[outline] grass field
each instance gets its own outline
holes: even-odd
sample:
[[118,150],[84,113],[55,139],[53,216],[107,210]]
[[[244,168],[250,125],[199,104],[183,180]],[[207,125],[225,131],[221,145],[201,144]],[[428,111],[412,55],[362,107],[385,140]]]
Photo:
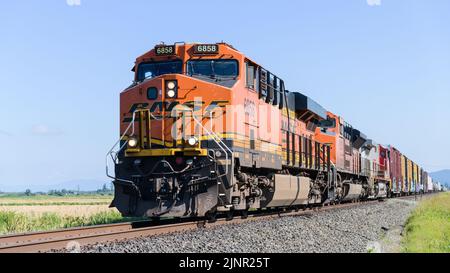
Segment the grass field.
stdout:
[[34,206],[64,205],[109,205],[111,202],[113,197],[110,195],[89,195],[57,196],[37,195],[35,196],[0,196],[0,206],[23,206],[27,205]]
[[411,216],[408,221],[405,229],[406,235],[403,241],[403,248],[404,252],[415,253],[450,253],[450,193],[443,193],[421,202],[418,207]]
[[122,218],[115,208],[108,208],[113,196],[91,195],[85,196],[69,196],[65,197],[53,196],[10,196],[0,197],[0,234],[5,234],[51,230],[63,228],[113,223],[127,221],[132,219]]

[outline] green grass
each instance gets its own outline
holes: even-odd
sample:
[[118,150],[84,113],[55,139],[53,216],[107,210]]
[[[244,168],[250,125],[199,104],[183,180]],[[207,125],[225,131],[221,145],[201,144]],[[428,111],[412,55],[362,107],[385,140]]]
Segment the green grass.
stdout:
[[450,253],[450,193],[443,193],[421,202],[408,220],[405,230],[406,234],[403,243],[403,251],[410,253]]
[[113,198],[113,196],[93,195],[78,195],[58,196],[40,195],[26,196],[8,195],[0,196],[0,206],[50,206],[73,205],[109,205]]
[[119,212],[113,211],[101,212],[93,215],[80,217],[78,216],[60,216],[55,213],[45,213],[39,216],[32,216],[21,213],[7,211],[5,212],[0,212],[0,234],[6,234],[39,231],[43,231],[74,227],[76,227],[114,223],[129,221],[132,219],[122,217]]
[[35,200],[59,199],[61,198],[68,199],[108,199],[112,198],[112,195],[105,195],[96,194],[88,195],[90,194],[73,195],[59,196],[45,195],[47,194],[39,195],[34,195],[28,196],[21,194],[0,194],[0,200],[5,199],[13,198],[14,199]]

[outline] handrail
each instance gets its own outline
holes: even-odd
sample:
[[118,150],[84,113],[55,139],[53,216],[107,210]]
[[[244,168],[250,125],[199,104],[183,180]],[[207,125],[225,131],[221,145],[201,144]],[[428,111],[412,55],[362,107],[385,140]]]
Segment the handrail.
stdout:
[[228,175],[229,160],[228,153],[229,152],[231,156],[231,165],[233,164],[234,156],[232,151],[222,140],[217,134],[213,132],[208,130],[195,116],[193,110],[192,113],[192,117],[195,122],[202,127],[204,131],[210,136],[212,136],[212,139],[225,154],[226,158],[226,164],[225,173],[221,175],[217,176],[220,177]]
[[[105,161],[106,169],[106,176],[112,179],[117,180],[128,183],[132,183],[134,186],[134,182],[129,180],[119,179],[118,178],[114,176],[109,174],[108,162],[109,156],[113,162],[117,163],[118,158],[118,154],[126,147],[127,143],[122,144],[124,145],[119,145],[119,148],[117,151],[114,151],[115,147],[118,146],[122,140],[124,140],[131,128],[131,135],[134,135],[135,131],[135,127],[136,115],[139,112],[143,111],[145,109],[139,109],[134,111],[132,115],[132,119],[130,123],[124,132],[120,137],[118,141],[114,144],[107,154],[106,157]],[[160,120],[155,117],[151,112],[150,114],[151,117],[156,120]]]
[[[130,129],[132,129],[132,135],[134,134],[135,130],[134,125],[137,111],[135,111],[134,113],[133,111],[132,119],[130,123],[123,134],[121,135],[119,139],[112,147],[109,151],[106,156],[105,162],[106,168],[106,176],[112,179],[117,180],[117,178],[116,177],[109,174],[108,162],[108,158],[111,157],[112,161],[115,163],[117,162],[118,155],[123,149],[126,145],[126,143],[122,144],[124,145],[119,145],[119,149],[118,151],[114,151],[115,147],[123,140]],[[128,180],[124,180],[120,179],[121,181],[134,184],[134,182]]]
[[[116,180],[127,183],[130,183],[135,186],[133,181],[123,179],[119,179],[109,173],[108,161],[109,157],[116,165],[119,153],[126,147],[127,143],[120,145],[120,141],[124,140],[130,130],[131,130],[131,135],[134,135],[135,129],[136,113],[144,111],[148,111],[151,118],[155,120],[162,120],[165,118],[157,118],[147,109],[139,109],[134,111],[132,115],[132,119],[130,123],[124,132],[120,137],[118,141],[114,144],[107,154],[105,159],[106,173],[107,177]],[[226,158],[226,164],[225,173],[218,176],[219,177],[228,175],[229,161],[229,157],[228,152],[231,156],[231,166],[233,163],[234,156],[232,151],[222,140],[217,134],[212,131],[208,130],[195,116],[193,111],[191,111],[193,120],[206,132],[208,136],[212,136],[211,140],[212,139],[217,145],[225,154]],[[119,144],[119,149],[116,151],[114,150]],[[149,136],[149,142],[151,142],[151,136]]]

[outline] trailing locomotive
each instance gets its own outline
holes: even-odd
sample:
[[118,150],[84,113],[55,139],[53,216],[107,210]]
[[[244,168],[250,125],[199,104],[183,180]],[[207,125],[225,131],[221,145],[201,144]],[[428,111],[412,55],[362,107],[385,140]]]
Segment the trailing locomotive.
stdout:
[[173,45],[160,45],[136,59],[133,69],[135,76],[133,84],[120,94],[120,139],[107,156],[114,162],[114,174],[106,173],[114,180],[115,196],[111,206],[116,207],[124,216],[171,217],[214,217],[218,213],[224,213],[231,217],[237,212],[245,217],[250,209],[277,208],[300,208],[330,203],[413,193],[417,190],[430,189],[427,175],[418,166],[395,149],[377,144],[337,115],[327,111],[315,101],[301,93],[286,91],[284,81],[228,44],[193,44],[177,43]]

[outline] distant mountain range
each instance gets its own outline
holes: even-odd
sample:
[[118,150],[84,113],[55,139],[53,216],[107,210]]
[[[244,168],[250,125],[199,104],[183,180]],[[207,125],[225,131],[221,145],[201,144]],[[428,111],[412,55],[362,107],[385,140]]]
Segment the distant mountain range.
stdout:
[[430,176],[434,179],[441,183],[441,184],[445,184],[448,186],[450,186],[450,170],[443,170],[439,171],[430,173]]
[[28,188],[33,192],[47,192],[51,190],[60,190],[64,189],[78,191],[76,190],[85,191],[95,191],[102,188],[105,183],[109,189],[111,182],[106,180],[105,181],[97,180],[70,180],[72,181],[67,181],[56,184],[46,185],[22,185],[6,184],[0,183],[0,192],[25,192]]

